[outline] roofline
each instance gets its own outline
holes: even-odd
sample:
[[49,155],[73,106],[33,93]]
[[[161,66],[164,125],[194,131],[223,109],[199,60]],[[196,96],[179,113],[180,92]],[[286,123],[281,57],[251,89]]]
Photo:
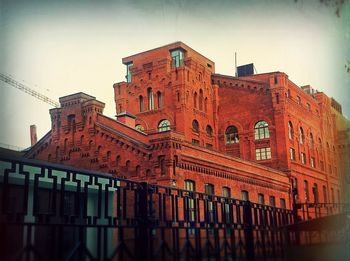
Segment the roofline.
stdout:
[[96,97],[90,95],[83,92],[79,92],[75,93],[63,96],[58,99],[63,99],[69,97],[70,96],[77,95],[81,94],[87,96],[92,99],[96,99]]
[[[188,49],[189,49],[202,57],[206,59],[214,64],[215,64],[212,60],[203,55],[197,51],[193,49],[186,44],[180,41],[176,41],[169,44],[163,45],[159,47],[154,48],[149,50],[143,51],[129,56],[125,57],[122,58],[122,61],[127,60],[133,57],[146,53],[150,52],[163,48],[174,45],[181,45],[178,47],[185,46],[187,50]],[[124,61],[123,64],[125,64]],[[177,48],[172,48],[175,49]]]

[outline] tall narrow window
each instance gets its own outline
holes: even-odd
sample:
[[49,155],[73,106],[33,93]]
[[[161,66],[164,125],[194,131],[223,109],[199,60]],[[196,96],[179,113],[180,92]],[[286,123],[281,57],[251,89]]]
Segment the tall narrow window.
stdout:
[[265,139],[270,137],[269,132],[268,126],[267,122],[263,121],[260,121],[256,123],[254,128],[255,130],[255,140]]
[[[206,202],[207,204],[208,216],[209,222],[213,222],[214,220],[214,205],[212,201],[210,200]],[[214,195],[214,185],[209,183],[205,184],[205,192],[206,194],[211,196]]]
[[132,77],[131,68],[133,65],[133,63],[131,62],[127,64],[126,65],[126,80],[129,84],[132,80]]
[[324,203],[328,203],[327,190],[325,185],[324,184],[322,188],[323,190],[323,201]]
[[[195,209],[194,202],[195,204],[193,197],[192,198],[190,194],[189,197],[185,198],[184,211],[185,209],[185,219],[187,219],[189,221],[194,221],[195,219]],[[190,191],[193,192],[195,191],[195,182],[191,180],[185,180],[184,183],[184,190]]]
[[319,203],[319,202],[318,187],[316,183],[314,183],[312,190],[314,198],[314,203]]
[[194,108],[197,108],[197,92],[195,92],[193,98]]
[[170,124],[169,120],[163,119],[165,120],[161,120],[158,125],[158,131],[161,132],[167,131],[170,130]]
[[277,206],[276,205],[275,198],[275,196],[270,196],[269,199],[269,205],[273,207]]
[[225,140],[226,144],[229,144],[238,143],[239,141],[238,131],[236,126],[231,125],[231,126],[228,127],[225,132]]
[[140,112],[143,112],[144,110],[144,100],[142,95],[140,95],[139,98],[139,108]]
[[159,159],[160,171],[161,173],[159,174],[164,175],[166,174],[166,165],[165,158],[164,156],[160,156]]
[[154,108],[154,97],[152,88],[148,88],[147,90],[148,100],[148,108],[149,110],[153,110]]
[[300,127],[299,132],[299,142],[300,144],[304,144],[305,139],[304,132],[302,127]]
[[309,202],[309,194],[308,181],[304,180],[304,189],[305,201],[306,203]]
[[172,67],[177,68],[183,65],[184,57],[184,52],[181,50],[173,50],[172,52],[171,50],[172,66]]
[[162,95],[160,91],[158,91],[157,94],[157,100],[159,110],[161,107],[162,109]]
[[290,158],[291,160],[295,160],[295,152],[294,148],[290,148]]
[[200,89],[199,100],[199,110],[203,110],[203,91],[204,90]]
[[204,111],[207,112],[208,108],[208,98],[206,97],[204,101]]
[[306,157],[305,153],[301,152],[301,162],[302,164],[306,164]]
[[293,140],[294,136],[294,132],[292,123],[289,121],[288,124],[288,136],[290,140]]

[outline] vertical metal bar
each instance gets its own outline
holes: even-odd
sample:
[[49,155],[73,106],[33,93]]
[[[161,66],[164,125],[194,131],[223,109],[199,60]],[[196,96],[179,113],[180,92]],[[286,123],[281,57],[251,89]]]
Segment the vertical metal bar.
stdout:
[[148,250],[149,242],[149,235],[148,231],[151,229],[149,229],[148,210],[148,184],[145,182],[140,183],[140,184],[138,192],[139,192],[139,202],[138,209],[139,207],[138,215],[139,213],[138,233],[138,237],[136,240],[136,247],[137,251],[136,256],[137,254],[136,259],[141,261],[142,260],[146,261],[151,260],[149,257],[149,248]]
[[251,261],[255,260],[254,259],[254,240],[253,235],[252,216],[252,212],[251,205],[250,201],[245,201],[243,205],[243,215],[244,227],[244,231],[246,254],[246,260]]

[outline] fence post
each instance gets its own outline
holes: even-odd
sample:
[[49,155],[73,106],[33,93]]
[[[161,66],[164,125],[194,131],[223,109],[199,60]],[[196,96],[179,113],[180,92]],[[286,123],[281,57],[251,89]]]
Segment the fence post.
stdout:
[[142,181],[138,190],[138,218],[137,231],[136,246],[135,250],[136,260],[143,260],[147,261],[152,259],[149,256],[150,251],[149,250],[149,230],[148,205],[148,183]]
[[243,215],[244,227],[244,231],[246,250],[246,260],[249,261],[253,261],[254,259],[254,243],[252,217],[252,209],[251,202],[249,201],[245,201],[243,207]]

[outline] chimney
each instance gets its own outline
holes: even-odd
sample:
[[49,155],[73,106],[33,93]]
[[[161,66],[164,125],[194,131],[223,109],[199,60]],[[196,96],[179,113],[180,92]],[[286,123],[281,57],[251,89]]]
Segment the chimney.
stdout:
[[118,121],[132,128],[135,128],[135,123],[136,117],[130,113],[128,112],[123,112],[121,113],[117,115],[116,114],[117,120]]
[[36,144],[37,140],[37,134],[36,125],[31,125],[30,128],[30,134],[31,146],[34,146]]

